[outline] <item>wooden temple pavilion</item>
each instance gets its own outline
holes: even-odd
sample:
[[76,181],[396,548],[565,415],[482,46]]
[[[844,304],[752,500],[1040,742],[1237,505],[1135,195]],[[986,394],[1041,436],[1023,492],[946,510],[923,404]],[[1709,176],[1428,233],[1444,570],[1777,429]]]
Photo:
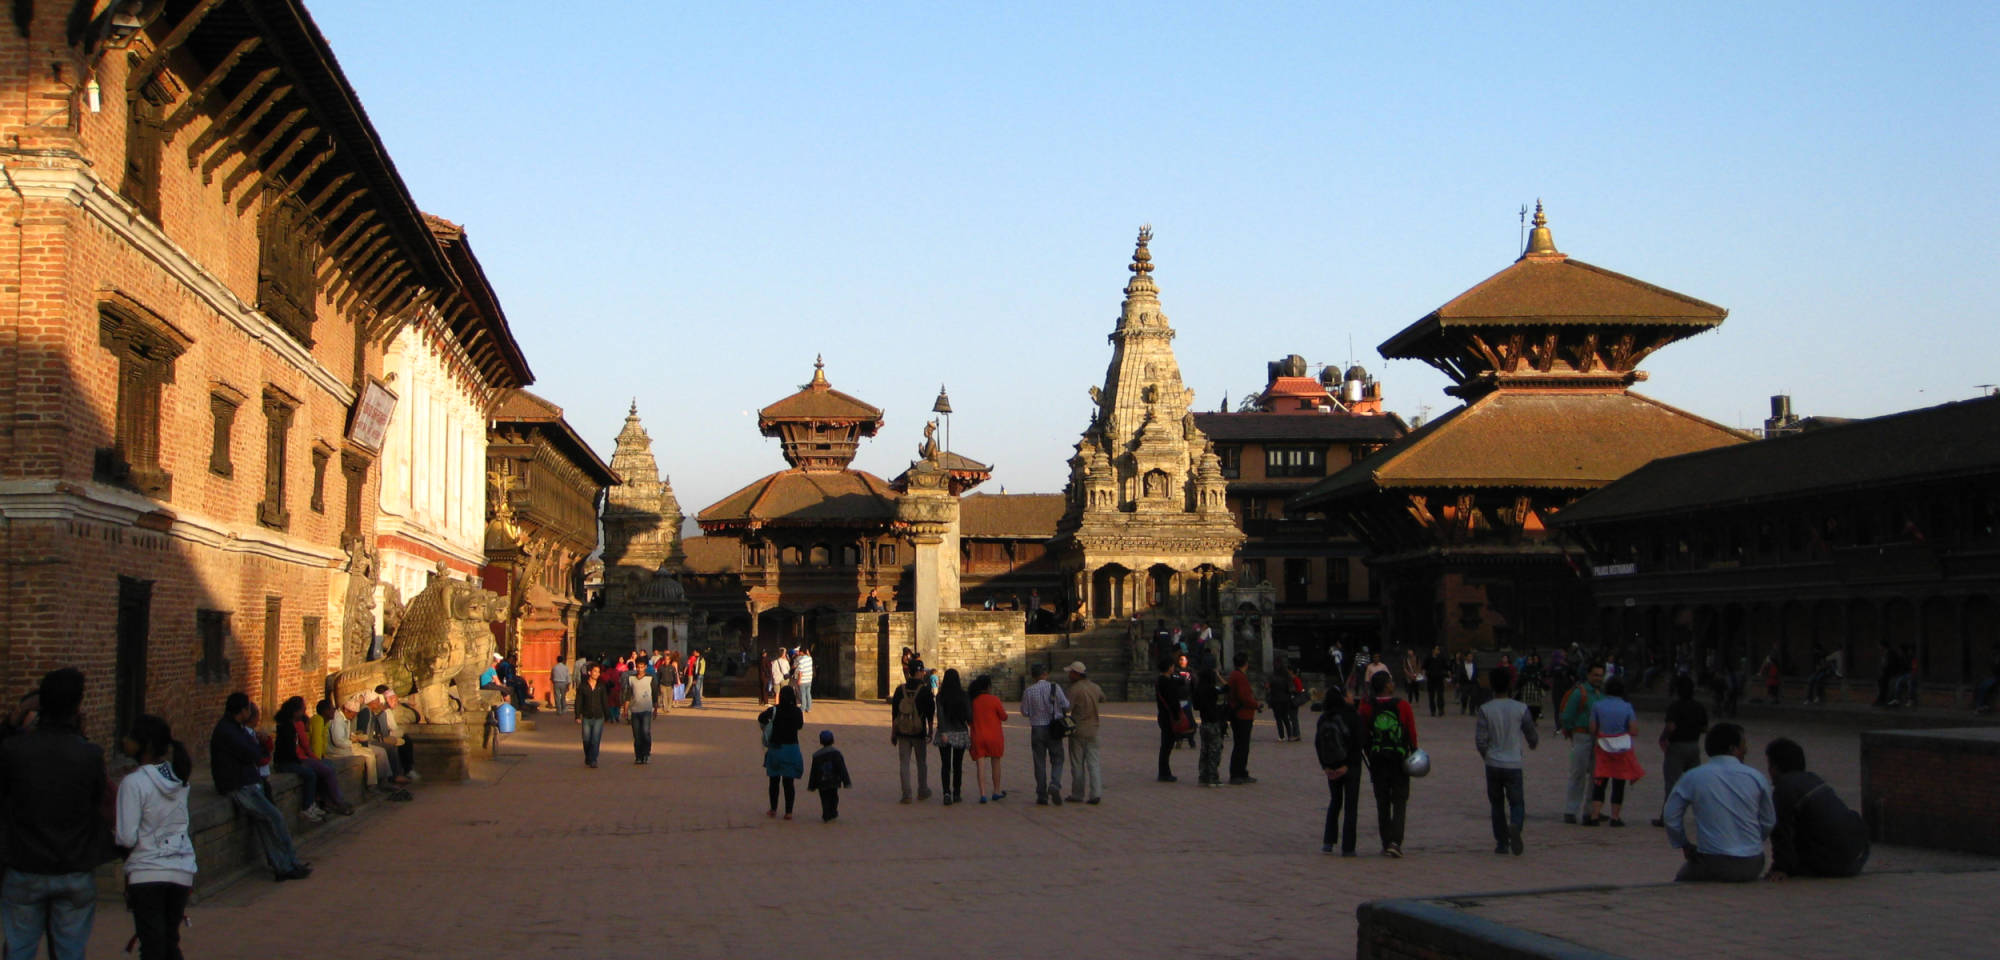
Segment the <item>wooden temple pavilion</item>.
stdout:
[[1590,594],[1578,564],[1553,537],[1547,523],[1565,506],[1654,459],[1739,443],[1746,435],[1633,391],[1641,361],[1658,349],[1721,325],[1725,309],[1573,258],[1557,250],[1539,202],[1527,248],[1517,261],[1436,309],[1378,346],[1385,359],[1420,359],[1449,375],[1462,405],[1290,499],[1289,513],[1323,512],[1348,526],[1369,546],[1369,563],[1383,587],[1384,644],[1462,650],[1597,642]]

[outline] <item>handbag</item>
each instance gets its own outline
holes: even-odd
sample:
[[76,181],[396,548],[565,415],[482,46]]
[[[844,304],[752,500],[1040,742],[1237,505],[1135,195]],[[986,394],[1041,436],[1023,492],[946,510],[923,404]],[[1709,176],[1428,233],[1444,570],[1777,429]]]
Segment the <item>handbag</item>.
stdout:
[[772,746],[771,741],[772,731],[775,724],[775,716],[776,708],[772,707],[766,711],[760,719],[761,742],[764,748],[768,750]]
[[[1074,732],[1076,725],[1066,711],[1053,716],[1048,726],[1048,738],[1052,740],[1061,740]],[[1045,695],[1045,700],[1053,709],[1056,687],[1050,682],[1049,690]]]

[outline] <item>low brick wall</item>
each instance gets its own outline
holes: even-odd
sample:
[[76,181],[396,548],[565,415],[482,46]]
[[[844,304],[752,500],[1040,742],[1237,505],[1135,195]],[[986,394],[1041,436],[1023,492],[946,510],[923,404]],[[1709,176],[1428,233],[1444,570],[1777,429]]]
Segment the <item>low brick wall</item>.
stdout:
[[2000,856],[2000,728],[1977,727],[1922,730],[1865,731],[1861,735],[1862,812],[1873,841]]
[[1357,956],[1360,960],[1621,960],[1617,956],[1470,915],[1436,900],[1396,899],[1366,902],[1358,908]]
[[[194,894],[198,898],[244,875],[268,878],[268,871],[254,829],[229,798],[217,793],[205,767],[195,768],[188,800],[191,838],[196,852],[197,872]],[[298,776],[274,772],[269,781],[277,807],[284,816],[296,844],[321,828],[302,819]],[[336,771],[343,797],[358,808],[363,805],[364,766],[357,757],[339,757],[328,760]],[[123,901],[123,860],[100,867],[96,874],[100,901]]]

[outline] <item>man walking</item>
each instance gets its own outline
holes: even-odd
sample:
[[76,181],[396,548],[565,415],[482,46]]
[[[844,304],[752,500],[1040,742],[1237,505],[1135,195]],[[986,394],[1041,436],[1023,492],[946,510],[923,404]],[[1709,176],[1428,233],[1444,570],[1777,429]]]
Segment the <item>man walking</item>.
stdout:
[[1048,664],[1037,662],[1030,667],[1031,682],[1023,694],[1021,711],[1031,724],[1031,753],[1037,787],[1036,806],[1061,805],[1063,801],[1061,790],[1064,759],[1060,735],[1051,736],[1050,723],[1070,710],[1070,703],[1063,690],[1048,678]]
[[1600,665],[1592,665],[1585,679],[1571,687],[1563,698],[1557,719],[1570,750],[1564,822],[1572,825],[1578,822],[1588,798],[1594,771],[1595,745],[1591,734],[1591,710],[1601,695],[1605,669]]
[[[1778,823],[1770,781],[1762,773],[1741,762],[1747,751],[1741,726],[1722,722],[1708,732],[1703,746],[1710,760],[1685,774],[1667,798],[1663,815],[1670,845],[1683,851],[1686,861],[1675,877],[1676,882],[1752,882],[1762,875],[1765,863],[1764,842]],[[1685,834],[1684,816],[1691,811],[1695,818],[1698,843],[1690,846]]]
[[580,726],[585,763],[587,767],[595,769],[598,764],[598,755],[608,710],[607,684],[601,681],[601,666],[591,662],[587,667],[582,681],[576,692],[575,720]]
[[928,743],[935,715],[935,703],[921,659],[912,659],[909,663],[905,681],[891,697],[889,704],[892,716],[892,742],[898,749],[902,805],[912,803],[911,769],[913,761],[916,768],[916,800],[928,800],[931,795],[927,772]]
[[632,733],[635,766],[649,764],[652,741],[651,730],[656,705],[661,699],[662,686],[657,673],[636,670],[626,676],[625,702],[628,706],[629,722]]
[[794,675],[797,686],[801,710],[809,713],[812,708],[812,686],[814,678],[814,663],[810,646],[800,647],[796,660]]
[[1232,786],[1254,784],[1257,780],[1250,776],[1247,767],[1251,739],[1256,716],[1264,707],[1257,699],[1247,674],[1249,655],[1247,651],[1237,651],[1233,659],[1234,667],[1227,680],[1232,743],[1228,784]]
[[94,918],[96,889],[92,871],[111,851],[101,803],[108,791],[102,749],[83,738],[78,718],[85,687],[85,676],[76,668],[63,668],[44,675],[39,688],[40,717],[36,726],[0,745],[0,810],[5,812],[7,867],[4,877],[4,925],[8,957],[34,957],[45,936],[56,960],[80,960],[84,955]]
[[[1701,764],[1701,740],[1708,728],[1709,719],[1706,710],[1695,697],[1695,685],[1692,676],[1678,675],[1671,681],[1675,699],[1668,706],[1659,744],[1663,752],[1664,790],[1670,794],[1684,773]],[[1663,816],[1652,820],[1653,827],[1664,827],[1666,823]]]
[[550,673],[553,705],[556,715],[561,715],[565,710],[571,675],[569,664],[559,659],[552,665]]
[[691,650],[688,656],[686,675],[691,708],[701,708],[703,701],[703,688],[707,659],[699,650]]
[[265,858],[277,881],[304,879],[311,874],[310,865],[298,859],[283,816],[270,801],[260,769],[264,753],[249,725],[256,709],[245,692],[235,692],[226,697],[223,715],[212,732],[210,747],[212,776],[218,793],[228,797],[252,822]]
[[1424,674],[1428,710],[1431,718],[1445,715],[1444,691],[1451,668],[1451,662],[1443,655],[1441,646],[1434,646],[1431,655],[1423,661],[1422,667]]
[[1102,689],[1087,677],[1087,668],[1080,660],[1070,664],[1065,670],[1070,682],[1066,693],[1070,706],[1070,716],[1076,726],[1067,739],[1071,777],[1068,801],[1082,800],[1091,806],[1101,803],[1102,787],[1101,763],[1099,753],[1100,705],[1104,697]]
[[1376,803],[1384,857],[1401,858],[1410,788],[1410,777],[1403,762],[1418,745],[1413,709],[1408,703],[1394,696],[1394,684],[1392,676],[1382,672],[1370,680],[1372,699],[1357,706],[1365,747],[1365,756]]
[[1487,674],[1493,697],[1480,706],[1475,715],[1475,746],[1485,763],[1486,784],[1497,854],[1521,855],[1524,849],[1522,834],[1525,818],[1523,782],[1524,742],[1528,750],[1538,748],[1538,734],[1527,706],[1512,696],[1512,669],[1505,667],[1496,667]]

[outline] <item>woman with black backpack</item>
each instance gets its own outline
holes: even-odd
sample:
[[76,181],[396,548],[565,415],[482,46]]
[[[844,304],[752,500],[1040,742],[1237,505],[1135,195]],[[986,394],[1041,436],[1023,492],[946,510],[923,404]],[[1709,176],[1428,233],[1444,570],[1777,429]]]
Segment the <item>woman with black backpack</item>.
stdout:
[[[1342,857],[1355,857],[1359,792],[1361,777],[1361,756],[1358,739],[1359,717],[1342,687],[1330,686],[1316,730],[1315,745],[1319,761],[1329,785],[1330,798],[1323,835],[1322,852],[1331,855],[1338,836]],[[1346,811],[1344,830],[1340,829],[1343,806]]]
[[798,744],[798,735],[803,726],[803,713],[797,705],[796,691],[789,686],[779,689],[778,704],[763,712],[758,719],[763,729],[764,757],[763,765],[769,780],[769,807],[767,817],[776,817],[781,787],[784,800],[784,820],[791,820],[795,798],[795,781],[805,773],[803,757]]

